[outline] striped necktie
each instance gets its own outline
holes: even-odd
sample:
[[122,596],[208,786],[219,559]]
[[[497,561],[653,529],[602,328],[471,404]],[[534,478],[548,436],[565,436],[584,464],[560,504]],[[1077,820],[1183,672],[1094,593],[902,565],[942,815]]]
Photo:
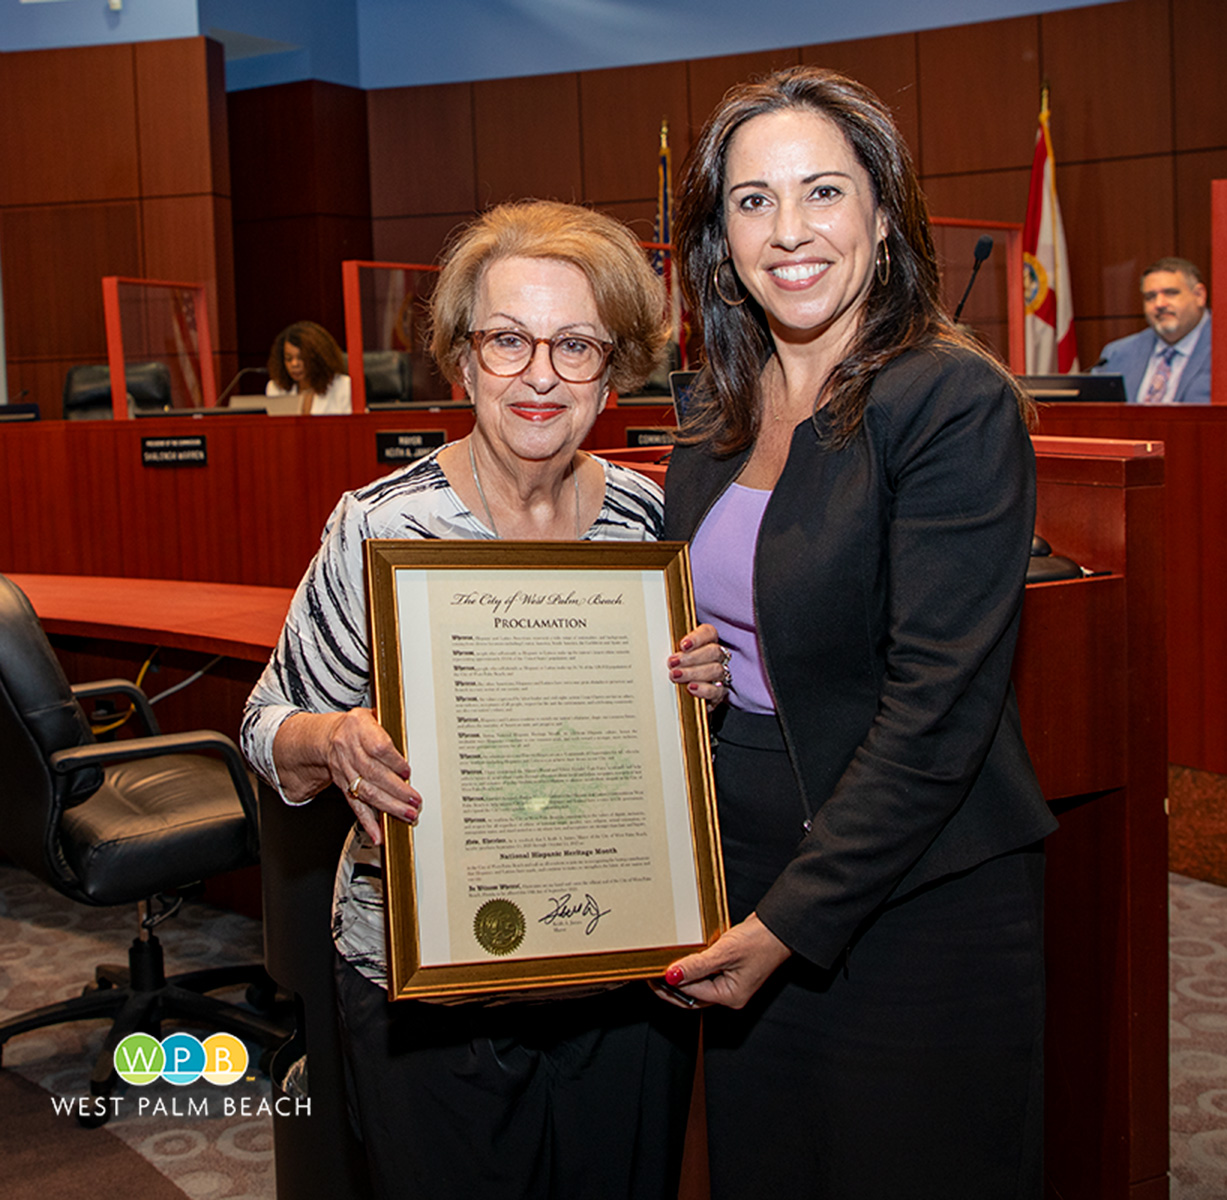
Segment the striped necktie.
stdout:
[[1175,348],[1169,346],[1164,350],[1155,368],[1142,403],[1147,404],[1160,404],[1164,402],[1171,372],[1172,363],[1177,352]]

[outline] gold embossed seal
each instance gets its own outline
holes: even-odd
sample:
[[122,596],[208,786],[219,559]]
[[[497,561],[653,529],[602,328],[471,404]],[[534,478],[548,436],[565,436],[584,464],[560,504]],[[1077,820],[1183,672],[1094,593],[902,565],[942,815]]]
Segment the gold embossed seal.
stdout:
[[501,956],[511,953],[519,947],[523,940],[526,929],[523,913],[514,902],[504,899],[492,899],[482,904],[474,917],[474,932],[477,942],[489,953]]

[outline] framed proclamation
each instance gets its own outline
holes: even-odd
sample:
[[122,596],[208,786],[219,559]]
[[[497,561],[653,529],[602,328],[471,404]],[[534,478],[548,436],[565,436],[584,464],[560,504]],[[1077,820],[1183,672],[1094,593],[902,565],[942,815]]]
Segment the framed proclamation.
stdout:
[[368,540],[365,545],[375,700],[378,718],[412,765],[412,782],[425,801],[416,827],[383,817],[390,997],[449,1000],[590,986],[659,975],[672,960],[712,942],[728,925],[713,794],[705,706],[669,680],[665,660],[695,621],[687,549],[684,543]]

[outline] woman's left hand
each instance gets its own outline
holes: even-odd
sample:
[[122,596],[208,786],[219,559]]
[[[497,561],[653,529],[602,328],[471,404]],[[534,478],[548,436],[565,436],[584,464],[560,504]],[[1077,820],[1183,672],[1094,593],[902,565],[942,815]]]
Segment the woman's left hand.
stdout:
[[728,670],[729,651],[719,643],[717,630],[710,624],[703,623],[688,633],[679,641],[678,651],[670,656],[667,663],[672,681],[685,688],[690,694],[716,705],[727,698],[732,680]]
[[[735,1009],[742,1008],[777,968],[791,956],[789,948],[752,913],[746,920],[727,931],[709,948],[677,961],[668,968],[664,977],[669,990],[653,984],[654,989],[661,998],[681,1007],[718,1004]],[[686,997],[695,1002],[687,1005]]]

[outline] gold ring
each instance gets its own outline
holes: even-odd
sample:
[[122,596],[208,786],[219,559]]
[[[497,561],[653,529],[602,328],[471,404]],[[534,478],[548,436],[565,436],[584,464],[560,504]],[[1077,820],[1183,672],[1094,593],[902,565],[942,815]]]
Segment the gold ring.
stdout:
[[353,799],[358,799],[357,789],[364,779],[360,774],[355,776],[348,786],[346,790],[348,796]]

